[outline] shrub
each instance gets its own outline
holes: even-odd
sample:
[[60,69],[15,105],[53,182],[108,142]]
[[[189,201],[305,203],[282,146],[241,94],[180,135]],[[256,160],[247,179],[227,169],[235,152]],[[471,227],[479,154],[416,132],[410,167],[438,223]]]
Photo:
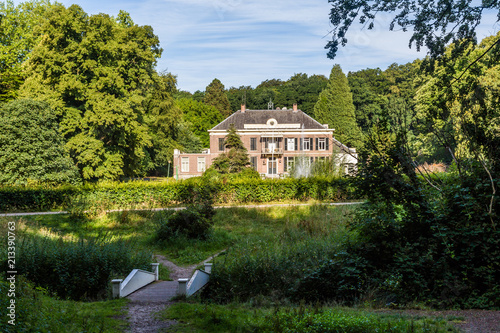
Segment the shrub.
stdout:
[[15,325],[7,324],[11,318],[7,316],[11,299],[9,295],[9,282],[5,280],[5,275],[1,273],[0,278],[0,325],[2,333],[34,332],[122,332],[126,318],[117,316],[126,304],[126,300],[122,299],[99,302],[78,302],[58,299],[50,296],[44,288],[38,287],[21,275],[17,275],[15,293]]
[[265,332],[290,332],[313,333],[335,333],[339,332],[350,333],[361,333],[392,332],[396,333],[415,332],[457,332],[457,330],[447,326],[445,322],[440,322],[436,320],[420,319],[416,321],[406,319],[399,317],[383,317],[368,313],[343,311],[338,309],[309,309],[302,307],[290,310],[277,310],[273,315],[267,316]]
[[202,186],[193,193],[193,199],[194,203],[190,205],[185,209],[177,212],[171,215],[164,221],[160,222],[156,234],[156,240],[162,242],[178,235],[184,235],[191,238],[205,239],[214,224],[213,217],[215,214],[210,194],[210,186]]
[[367,283],[368,279],[367,268],[367,262],[364,258],[351,255],[343,251],[332,256],[332,259],[326,260],[316,269],[312,270],[312,272],[300,279],[297,289],[293,292],[293,298],[297,300],[304,300],[308,302],[317,302],[336,301],[340,303],[346,302],[352,304],[360,299],[360,298],[367,290]]

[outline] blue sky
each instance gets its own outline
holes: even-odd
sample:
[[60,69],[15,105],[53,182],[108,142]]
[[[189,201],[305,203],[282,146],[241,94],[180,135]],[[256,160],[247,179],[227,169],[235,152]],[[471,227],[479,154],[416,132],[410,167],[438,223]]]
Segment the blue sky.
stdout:
[[[408,48],[409,33],[388,31],[389,17],[381,17],[377,22],[374,30],[351,29],[347,46],[341,49],[335,60],[328,59],[324,47],[330,38],[328,34],[331,29],[328,18],[330,6],[326,0],[120,0],[58,0],[66,6],[77,3],[89,14],[106,13],[115,17],[121,9],[129,12],[135,23],[141,25],[150,25],[159,37],[163,54],[157,65],[157,71],[168,71],[178,76],[178,89],[190,91],[203,90],[214,78],[218,78],[226,87],[248,85],[255,87],[264,80],[273,78],[286,80],[296,73],[321,74],[328,76],[334,64],[339,63],[345,73],[366,68],[385,68],[395,62],[403,64],[425,56],[425,50],[420,52]],[[496,33],[498,27],[492,14],[478,32],[480,38]]]

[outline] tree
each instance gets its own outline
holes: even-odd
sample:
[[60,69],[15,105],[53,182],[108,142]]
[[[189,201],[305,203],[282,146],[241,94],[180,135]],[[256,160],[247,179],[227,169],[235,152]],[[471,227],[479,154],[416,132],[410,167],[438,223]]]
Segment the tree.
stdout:
[[[384,119],[369,133],[361,150],[356,181],[359,192],[369,200],[351,226],[359,237],[360,245],[350,249],[353,256],[363,258],[374,283],[396,277],[396,287],[390,292],[402,301],[430,300],[432,304],[443,306],[478,307],[498,307],[500,296],[498,286],[500,253],[497,249],[500,232],[498,228],[498,214],[500,207],[498,196],[499,117],[498,70],[500,63],[500,36],[489,38],[479,45],[475,43],[475,27],[480,21],[483,9],[500,8],[500,1],[473,1],[380,1],[333,1],[332,21],[338,38],[345,44],[345,31],[360,12],[364,23],[374,19],[377,12],[401,11],[394,16],[392,29],[396,23],[404,28],[413,27],[415,32],[409,42],[429,47],[427,75],[421,75],[422,85],[417,94],[418,112],[417,116],[427,131],[433,133],[453,158],[453,165],[446,176],[430,175],[416,166],[407,128],[401,121],[397,127],[387,126],[388,119]],[[334,55],[337,46],[333,42],[330,56]],[[380,292],[384,293],[385,285],[380,285]],[[459,144],[454,150],[453,139]]]
[[453,43],[457,46],[455,50],[461,52],[471,43],[476,42],[476,34],[475,30],[481,21],[483,12],[489,10],[500,10],[500,1],[461,1],[445,0],[436,2],[432,0],[377,0],[369,1],[365,0],[354,2],[350,0],[331,0],[330,20],[334,28],[332,32],[332,40],[328,42],[325,48],[329,49],[328,57],[333,59],[337,53],[339,45],[345,46],[347,42],[346,34],[352,23],[358,18],[360,23],[368,27],[368,29],[373,29],[376,16],[385,13],[392,13],[393,17],[389,29],[393,30],[398,25],[403,31],[412,30],[413,34],[409,41],[409,47],[414,44],[419,51],[422,46],[428,47],[432,59],[444,53],[446,45]]
[[378,69],[366,69],[355,72],[348,72],[348,81],[353,97],[353,103],[355,107],[355,111],[357,122],[363,132],[367,132],[374,124],[378,122],[383,112],[384,107],[387,103],[387,87],[389,83],[382,70]]
[[[425,128],[431,128],[445,146],[456,149],[449,149],[453,154],[453,159],[472,159],[487,164],[490,173],[498,172],[498,156],[500,156],[500,112],[498,108],[500,97],[498,86],[500,75],[500,47],[498,43],[500,39],[500,34],[483,39],[478,47],[471,47],[465,55],[457,59],[453,67],[444,64],[436,66],[433,76],[428,78],[416,95],[418,115]],[[447,49],[445,56],[449,56],[456,46],[451,44]],[[462,74],[461,80],[456,79]]]
[[144,148],[146,155],[142,164],[143,166],[142,174],[149,174],[162,175],[166,165],[166,173],[168,173],[168,164],[173,160],[173,150],[183,148],[179,143],[180,132],[185,132],[185,126],[181,122],[182,112],[177,106],[172,96],[176,91],[176,77],[169,73],[161,73],[157,76],[154,76],[153,88],[144,103],[145,111],[145,122],[149,129],[152,145]]
[[250,163],[247,151],[242,142],[240,137],[237,133],[233,123],[231,124],[226,137],[224,141],[226,151],[214,159],[212,163],[213,168],[222,173],[238,173],[249,167]]
[[319,95],[327,85],[328,81],[327,78],[321,75],[313,75],[309,76],[304,73],[300,73],[293,76],[282,85],[277,88],[277,95],[274,101],[276,106],[286,107],[290,107],[294,104],[298,105],[302,111],[311,116],[314,116],[314,105],[316,104]]
[[0,155],[0,184],[26,185],[31,182],[46,183],[78,183],[80,179],[77,170],[64,146],[64,142],[59,132],[56,114],[46,103],[29,100],[15,100],[4,105],[0,109]]
[[188,122],[193,133],[199,137],[203,146],[208,148],[210,145],[210,139],[208,131],[209,130],[218,124],[224,119],[218,110],[213,106],[187,98],[183,98],[176,101],[178,107],[182,110],[183,118]]
[[33,0],[24,2],[15,6],[13,1],[9,0],[0,2],[0,102],[15,99],[17,95],[17,91],[23,82],[24,78],[22,65],[28,58],[31,51],[38,40],[39,36],[35,29],[43,19],[46,13],[50,9],[51,5],[50,0]]
[[145,106],[150,90],[154,88],[157,75],[154,69],[157,59],[161,54],[158,38],[149,26],[138,26],[129,21],[125,24],[116,21],[106,14],[88,16],[77,4],[67,8],[59,4],[52,7],[39,29],[43,37],[33,50],[26,65],[27,79],[21,88],[21,95],[47,101],[61,118],[60,128],[67,141],[67,147],[85,179],[116,179],[123,175],[132,176],[141,171],[145,148],[151,146],[151,137],[144,119],[146,112]]
[[324,124],[328,124],[330,128],[335,129],[334,136],[343,143],[350,146],[359,147],[361,143],[361,133],[356,122],[355,111],[350,90],[347,79],[339,65],[335,65],[332,69],[327,87],[320,93],[319,98],[314,108],[315,119]]
[[224,118],[226,118],[232,114],[231,107],[223,85],[220,80],[214,79],[206,88],[205,95],[203,101],[206,105],[211,105],[217,108]]

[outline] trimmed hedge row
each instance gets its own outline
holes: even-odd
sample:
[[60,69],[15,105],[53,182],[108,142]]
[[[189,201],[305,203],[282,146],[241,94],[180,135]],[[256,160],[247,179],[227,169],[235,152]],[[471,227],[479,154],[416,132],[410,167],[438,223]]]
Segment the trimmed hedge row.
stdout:
[[196,193],[207,187],[212,195],[214,204],[262,202],[293,200],[306,201],[311,199],[325,201],[339,201],[360,199],[350,179],[342,178],[308,178],[275,180],[271,179],[249,179],[221,182],[205,182],[199,178],[180,181],[152,182],[136,181],[125,183],[103,183],[95,185],[50,187],[0,187],[0,211],[4,212],[13,211],[46,211],[56,209],[70,209],[75,206],[83,206],[87,208],[111,209],[118,208],[153,208],[192,203]]

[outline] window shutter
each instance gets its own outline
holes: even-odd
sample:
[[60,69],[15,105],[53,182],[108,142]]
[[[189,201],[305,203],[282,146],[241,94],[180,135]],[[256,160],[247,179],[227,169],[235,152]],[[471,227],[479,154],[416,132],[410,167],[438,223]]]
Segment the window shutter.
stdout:
[[296,138],[294,139],[295,143],[295,151],[299,150],[298,149],[298,139]]
[[300,139],[300,149],[302,152],[303,148],[303,140],[305,139],[301,138]]
[[326,150],[329,151],[329,138],[326,138]]
[[319,142],[319,138],[316,137],[315,140],[315,149],[316,151],[320,149],[318,149],[319,147],[318,146]]

